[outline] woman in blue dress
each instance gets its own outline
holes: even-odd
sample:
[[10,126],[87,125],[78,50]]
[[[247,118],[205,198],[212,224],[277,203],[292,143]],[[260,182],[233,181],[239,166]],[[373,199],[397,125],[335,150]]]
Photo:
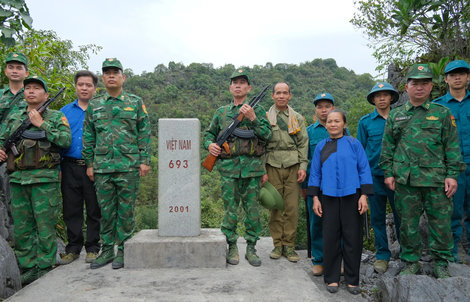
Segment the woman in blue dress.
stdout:
[[346,134],[346,116],[341,110],[333,110],[328,114],[326,125],[330,137],[320,142],[315,149],[308,185],[307,195],[312,196],[314,202],[313,209],[316,215],[322,217],[324,244],[323,248],[324,256],[324,280],[327,285],[327,290],[331,293],[337,292],[340,279],[341,263],[344,259],[344,279],[348,286],[348,291],[353,294],[359,294],[359,273],[363,243],[362,214],[368,210],[367,195],[373,195],[373,183],[368,160],[362,145],[358,140]]

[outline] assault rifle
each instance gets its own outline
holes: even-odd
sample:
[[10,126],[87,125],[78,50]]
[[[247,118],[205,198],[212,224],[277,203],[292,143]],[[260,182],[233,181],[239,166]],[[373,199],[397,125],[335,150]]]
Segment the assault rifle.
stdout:
[[[237,134],[236,136],[243,137],[249,137],[250,135],[254,135],[253,131],[244,131],[236,127],[241,123],[244,117],[244,114],[238,113],[231,122],[216,139],[217,145],[222,148],[222,146],[229,155],[230,151],[227,140],[230,136]],[[260,94],[252,98],[248,105],[254,109],[264,97],[269,86],[270,85],[266,85],[260,93]],[[214,165],[217,159],[217,157],[209,153],[203,164],[203,165],[208,171],[212,171]]]
[[[6,139],[1,150],[7,153],[9,149],[15,157],[16,156],[20,155],[16,148],[17,143],[25,136],[26,133],[27,138],[35,138],[34,134],[27,130],[32,126],[29,115],[18,128],[14,132],[11,136]],[[42,115],[50,104],[54,102],[63,92],[66,88],[62,88],[53,98],[50,98],[42,104],[37,109],[38,113]],[[40,135],[36,137],[39,138],[44,135]]]

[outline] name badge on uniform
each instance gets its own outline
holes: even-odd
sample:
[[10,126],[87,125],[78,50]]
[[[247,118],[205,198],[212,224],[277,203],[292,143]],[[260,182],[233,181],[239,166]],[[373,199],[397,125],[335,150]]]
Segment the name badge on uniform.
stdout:
[[397,116],[396,121],[406,120],[410,117],[406,116],[403,116],[405,117],[398,117]]
[[92,110],[95,111],[105,108],[102,106],[94,109]]

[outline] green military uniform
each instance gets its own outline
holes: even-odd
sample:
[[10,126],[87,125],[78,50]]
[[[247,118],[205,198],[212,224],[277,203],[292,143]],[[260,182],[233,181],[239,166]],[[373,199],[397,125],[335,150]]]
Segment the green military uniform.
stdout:
[[283,198],[285,206],[284,211],[276,209],[271,210],[269,223],[269,227],[272,238],[275,247],[288,246],[294,246],[298,221],[298,210],[301,184],[297,182],[299,169],[306,171],[308,164],[308,136],[305,125],[304,119],[298,112],[293,111],[300,127],[300,131],[293,135],[289,135],[288,128],[289,110],[282,111],[276,108],[277,124],[272,126],[273,132],[273,136],[267,145],[266,162],[266,166],[269,182],[276,188]]
[[8,115],[10,115],[17,111],[23,110],[28,106],[24,100],[24,88],[20,89],[16,94],[13,94],[8,85],[2,90],[0,90],[0,123],[2,124],[7,119]]
[[[84,122],[83,144],[82,155],[88,168],[93,167],[98,202],[102,213],[100,234],[103,253],[114,250],[114,244],[118,245],[118,250],[123,251],[124,242],[132,237],[135,226],[135,203],[140,183],[139,168],[141,164],[150,165],[151,157],[150,153],[151,143],[149,118],[144,103],[140,97],[122,91],[120,95],[115,98],[106,93],[91,100],[87,109]],[[103,63],[103,67],[119,67],[122,71],[122,66],[117,59],[108,59]]]
[[[55,264],[57,248],[55,227],[60,208],[61,201],[59,171],[59,149],[69,147],[71,142],[71,131],[66,117],[59,111],[47,109],[43,115],[44,122],[38,127],[33,126],[28,130],[35,131],[45,131],[45,138],[37,140],[27,139],[22,139],[17,147],[19,154],[18,158],[9,153],[7,168],[10,172],[11,204],[14,226],[15,251],[21,270],[28,270],[33,269],[48,270]],[[15,113],[3,124],[0,139],[0,145],[16,130],[28,116],[28,112],[24,109]],[[38,77],[31,77],[25,80],[25,84],[31,81],[41,81],[47,92],[47,83]]]
[[[8,85],[2,90],[0,90],[0,125],[6,120],[7,116],[13,113],[18,110],[24,110],[27,106],[26,102],[24,102],[24,88],[22,88],[15,94],[12,93]],[[6,58],[5,63],[12,62],[18,62],[24,64],[27,69],[28,61],[25,55],[17,52],[13,52],[8,54]]]
[[[422,244],[418,226],[424,208],[428,218],[430,231],[430,251],[437,264],[445,266],[447,262],[453,260],[452,252],[453,242],[450,221],[453,206],[451,198],[447,198],[444,188],[444,182],[447,177],[457,180],[459,175],[465,168],[461,158],[457,133],[452,123],[450,110],[440,105],[431,103],[427,99],[422,105],[414,107],[410,101],[400,107],[392,110],[386,122],[379,167],[384,170],[385,178],[394,177],[396,182],[395,189],[395,206],[401,222],[400,233],[400,241],[402,249],[401,258],[407,262],[416,263],[421,257]],[[427,72],[427,66],[423,64],[414,66],[410,72],[409,78],[423,78],[427,75],[419,77],[413,77],[419,71]]]
[[[222,159],[220,155],[217,164],[218,170],[221,175],[222,198],[224,202],[225,214],[221,227],[222,232],[226,235],[227,241],[230,245],[236,243],[238,237],[236,229],[238,220],[237,210],[241,199],[246,216],[244,223],[246,229],[244,237],[248,243],[253,245],[257,242],[261,230],[259,206],[258,203],[261,184],[261,177],[266,173],[263,161],[261,156],[245,154],[236,155],[242,139],[236,138],[233,143],[232,156]],[[206,150],[211,143],[215,143],[217,137],[229,124],[238,113],[243,104],[248,104],[247,99],[242,104],[235,106],[233,102],[226,106],[220,107],[216,112],[209,127],[205,133],[203,146]],[[271,127],[266,117],[266,111],[260,106],[254,108],[256,118],[253,122],[244,117],[238,128],[248,130],[252,129],[259,140],[261,144],[266,144],[272,137],[272,132]]]

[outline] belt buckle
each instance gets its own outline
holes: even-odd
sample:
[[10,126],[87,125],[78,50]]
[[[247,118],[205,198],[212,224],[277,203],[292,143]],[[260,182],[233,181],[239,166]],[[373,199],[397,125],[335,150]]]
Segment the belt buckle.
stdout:
[[83,159],[77,159],[76,162],[76,164],[82,166],[86,165],[85,162],[85,160]]

